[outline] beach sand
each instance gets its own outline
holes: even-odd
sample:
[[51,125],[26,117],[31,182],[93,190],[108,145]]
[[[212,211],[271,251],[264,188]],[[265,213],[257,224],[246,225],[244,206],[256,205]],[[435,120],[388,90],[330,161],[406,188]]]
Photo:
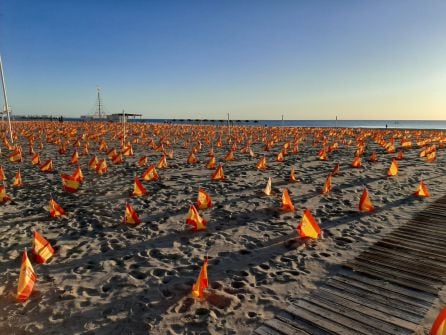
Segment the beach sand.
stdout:
[[[80,155],[79,160],[85,179],[77,193],[67,193],[62,190],[61,173],[71,174],[77,166],[70,163],[74,141],[85,133],[86,137],[100,133],[97,123],[37,123],[13,123],[23,150],[23,163],[9,163],[7,148],[2,144],[1,164],[7,177],[6,189],[12,200],[0,206],[0,334],[249,334],[265,320],[292,301],[314,289],[328,274],[336,272],[344,261],[353,257],[436,199],[446,194],[446,157],[444,148],[437,148],[437,160],[431,164],[419,156],[420,149],[415,142],[415,137],[445,139],[445,133],[430,131],[372,130],[343,130],[252,127],[232,127],[232,134],[237,144],[234,161],[222,161],[229,150],[226,127],[128,124],[127,140],[133,141],[134,156],[124,157],[124,164],[115,165],[107,158],[108,172],[100,176],[87,167],[93,153],[101,160],[107,154],[98,151],[98,141],[103,137],[109,148],[121,149],[119,137],[121,124],[101,124],[102,130],[112,129],[102,136],[90,139],[90,155]],[[55,254],[47,264],[32,263],[38,275],[32,296],[24,303],[16,302],[16,291],[23,248],[32,249],[32,230],[37,230],[54,245]],[[159,145],[162,136],[166,150],[174,149],[174,157],[167,159],[168,169],[158,169],[159,181],[141,181],[149,194],[138,197],[131,196],[135,176],[140,177],[147,167],[137,166],[138,159],[146,154],[149,165],[157,163],[163,153],[154,149],[151,140]],[[213,206],[199,212],[209,222],[205,231],[194,231],[185,223],[190,204],[196,202],[199,187],[203,187],[212,198]],[[395,146],[399,151],[401,136],[412,136],[413,148],[404,150],[404,159],[399,161],[399,174],[388,178],[386,174],[394,153],[390,153],[373,141],[372,136],[387,140],[396,135]],[[301,240],[295,232],[305,207],[309,209],[322,228],[323,238],[316,240]],[[197,278],[206,255],[209,259],[208,273],[209,285],[204,300],[192,298],[191,289]],[[31,163],[26,135],[35,134],[34,150],[40,153],[42,163],[51,157],[55,172],[45,173]],[[222,181],[211,181],[212,170],[206,168],[210,146],[212,140],[217,163],[222,163],[226,179]],[[362,136],[367,145],[362,159],[363,167],[358,169],[350,167],[356,148],[356,139]],[[358,208],[359,198],[366,185],[376,211],[372,213],[359,213]],[[131,204],[140,216],[141,224],[135,226],[122,224],[126,202]],[[333,176],[331,192],[322,196],[321,191],[328,174],[339,160],[341,174]],[[67,211],[63,217],[49,217],[48,204],[51,195]],[[286,141],[292,142],[298,140],[299,152],[293,155],[291,146],[282,163],[274,160]],[[281,212],[281,193],[286,186],[297,211]],[[58,153],[59,145],[46,142],[45,132],[51,134],[51,139],[70,140],[65,156]],[[417,198],[412,195],[422,177],[432,195],[428,198]],[[339,141],[339,148],[328,154],[328,161],[318,159],[318,150],[335,141]],[[203,147],[196,153],[199,163],[186,164],[187,157],[199,138]],[[24,185],[13,189],[11,181],[19,167]],[[240,152],[250,137],[255,158]],[[268,178],[272,178],[273,194],[269,197],[262,193]],[[264,151],[264,136],[278,139],[269,151]],[[263,154],[267,159],[266,171],[256,170],[256,163]],[[373,149],[379,155],[376,163],[366,161]],[[289,182],[290,168],[295,167],[297,182]],[[222,148],[215,145],[222,131]],[[420,334],[429,329],[430,325],[420,326]],[[79,155],[86,141],[82,139]],[[353,144],[342,144],[343,138]],[[38,149],[41,141],[45,149]]]

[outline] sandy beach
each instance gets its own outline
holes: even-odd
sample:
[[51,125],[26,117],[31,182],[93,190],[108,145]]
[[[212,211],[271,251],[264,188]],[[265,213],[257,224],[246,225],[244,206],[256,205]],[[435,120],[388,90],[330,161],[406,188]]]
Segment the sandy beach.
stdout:
[[[3,129],[0,162],[6,176],[6,192],[12,200],[0,205],[0,334],[248,334],[295,298],[311,292],[325,276],[336,271],[343,262],[353,257],[436,199],[446,194],[446,133],[442,131],[248,127],[232,127],[230,137],[227,127],[128,123],[125,143],[131,143],[133,156],[122,155],[123,164],[114,164],[107,154],[110,149],[122,150],[122,125],[117,123],[45,122],[14,122],[15,142],[22,147],[22,163],[11,163],[4,138],[11,142]],[[31,249],[34,229],[46,238],[56,250],[48,264],[32,263],[37,276],[33,292],[25,303],[16,302],[16,292],[23,248]],[[196,202],[199,186],[212,197],[212,208],[198,211],[208,223],[205,231],[195,231],[185,222],[189,206]],[[299,238],[296,229],[305,208],[310,210],[322,229],[322,239],[312,240]],[[202,300],[192,298],[191,291],[207,254],[209,285]],[[61,173],[71,175],[79,165],[85,178],[76,194],[62,189]],[[165,150],[168,168],[158,169],[159,181],[146,181],[140,178],[149,165],[157,165]],[[210,180],[215,169],[206,168],[211,148],[224,171],[225,181]],[[29,141],[43,163],[52,158],[53,172],[44,172],[30,162]],[[370,213],[359,213],[358,202],[365,186],[376,211]],[[125,204],[131,204],[142,222],[137,225],[123,224]],[[93,155],[106,160],[108,171],[101,175],[88,167]],[[281,211],[281,198],[284,187],[288,190],[296,212]],[[65,211],[65,216],[50,218],[48,204],[52,196]],[[332,190],[326,194],[320,194],[326,178],[339,161],[340,172],[332,177]],[[387,171],[392,160],[402,150],[405,156],[398,162],[399,170],[397,176],[387,177]],[[432,196],[418,199],[412,195],[422,178]],[[434,162],[428,162],[420,154],[424,147],[434,145],[438,156]],[[132,196],[135,175],[149,193],[142,196]],[[353,168],[351,164],[359,147],[363,147],[362,168]],[[11,181],[20,168],[23,186],[14,188]],[[269,176],[272,180],[272,195],[262,193]],[[267,161],[266,170],[257,170],[256,165],[263,155]],[[394,138],[395,153],[389,153],[383,146]],[[198,163],[188,165],[187,160],[193,149]],[[79,164],[70,163],[75,148],[79,154]],[[420,334],[429,330],[431,319],[420,327]],[[410,148],[400,149],[403,138],[412,143]],[[289,182],[290,169],[295,168],[296,182]],[[275,160],[277,156],[287,146],[282,163]],[[320,149],[327,150],[327,160],[320,160]],[[367,161],[373,151],[377,153],[377,162]],[[225,161],[225,157],[232,149],[235,160]],[[139,166],[138,161],[147,155],[147,165]],[[99,150],[101,142],[107,144],[107,149]],[[59,154],[60,147],[66,147],[66,154]],[[443,294],[437,308],[446,302]],[[248,146],[256,156],[250,158]],[[87,142],[89,154],[83,154]]]

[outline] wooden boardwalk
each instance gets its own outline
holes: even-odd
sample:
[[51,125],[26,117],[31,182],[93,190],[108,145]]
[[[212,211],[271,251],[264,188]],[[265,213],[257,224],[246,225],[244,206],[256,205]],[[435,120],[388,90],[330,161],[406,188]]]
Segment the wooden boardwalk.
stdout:
[[446,197],[443,197],[426,208],[422,213],[418,214],[367,249],[351,261],[345,263],[339,272],[331,276],[319,287],[308,295],[297,299],[285,309],[277,313],[273,319],[267,321],[253,332],[259,335],[299,334],[362,334],[366,335],[375,334],[380,335],[413,334],[436,298],[438,293],[446,282]]

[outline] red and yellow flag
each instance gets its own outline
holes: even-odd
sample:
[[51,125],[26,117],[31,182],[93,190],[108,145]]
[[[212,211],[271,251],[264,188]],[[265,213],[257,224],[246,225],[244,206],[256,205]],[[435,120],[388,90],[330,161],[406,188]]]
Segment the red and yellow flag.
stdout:
[[284,160],[284,155],[282,149],[276,157],[276,161],[279,162],[283,162]]
[[107,172],[108,169],[106,160],[104,159],[102,159],[97,165],[96,169],[96,173],[100,175],[101,175]]
[[130,204],[126,203],[124,219],[124,223],[127,224],[139,224],[140,222],[139,217],[138,215]]
[[264,193],[269,196],[270,194],[271,196],[272,188],[272,182],[271,177],[269,177],[265,188],[264,187],[263,193]]
[[19,147],[17,147],[9,156],[9,160],[12,162],[21,162],[22,160],[22,153]]
[[17,298],[21,303],[27,300],[31,294],[37,277],[27,255],[26,248],[23,253],[18,285],[17,292]]
[[204,293],[203,290],[207,288],[209,283],[208,284],[208,280],[207,269],[208,261],[207,257],[206,257],[203,264],[196,282],[197,283],[193,284],[192,291],[192,295],[194,298],[198,298],[200,299],[204,297]]
[[72,175],[73,179],[77,181],[82,182],[84,178],[84,176],[80,167],[81,166],[78,166]]
[[301,238],[304,238],[309,237],[315,239],[319,238],[321,233],[320,227],[319,226],[309,210],[305,209],[300,223],[297,228],[297,232]]
[[194,227],[195,231],[204,230],[206,229],[207,222],[200,216],[197,210],[194,205],[191,205],[186,219],[186,224],[192,225]]
[[267,161],[265,156],[263,156],[257,163],[256,168],[259,170],[265,170],[267,166]]
[[148,157],[146,156],[142,156],[138,161],[138,166],[143,167],[147,165],[148,161]]
[[15,177],[13,179],[13,187],[19,187],[23,185],[22,182],[22,180],[20,171],[21,170],[17,171]]
[[325,182],[325,183],[323,187],[322,194],[329,193],[331,189],[331,183],[332,175],[333,174],[329,173]]
[[224,180],[225,178],[222,166],[220,163],[217,168],[214,172],[211,177],[211,180]]
[[196,203],[198,209],[203,209],[210,208],[212,205],[211,197],[206,193],[204,189],[200,188],[199,188],[197,201],[197,205]]
[[289,179],[290,182],[296,182],[297,180],[296,176],[295,175],[295,169],[293,165],[291,168]]
[[80,181],[76,179],[76,177],[63,174],[61,175],[64,192],[65,191],[72,193],[76,192],[79,188],[80,186]]
[[331,173],[331,175],[335,175],[339,174],[340,168],[340,164],[341,163],[337,162]]
[[6,181],[6,177],[2,166],[0,166],[0,181]]
[[140,181],[136,176],[134,179],[134,189],[132,193],[133,196],[141,196],[147,194],[147,190],[144,187]]
[[43,164],[40,168],[41,171],[46,172],[51,172],[53,169],[53,164],[51,159],[48,160],[48,161]]
[[398,171],[398,164],[396,160],[394,159],[392,159],[392,161],[387,173],[387,176],[393,176],[397,175]]
[[351,165],[352,165],[352,167],[356,168],[360,168],[362,165],[361,161],[361,157],[357,156],[359,157],[355,157]]
[[6,190],[4,185],[0,185],[0,202],[2,203],[6,203],[6,202],[11,200],[11,198],[6,194]]
[[209,169],[215,169],[216,164],[216,160],[215,156],[211,156],[206,165],[206,168]]
[[168,166],[167,162],[166,155],[163,154],[158,163],[157,162],[157,167],[160,169],[167,168]]
[[359,204],[359,210],[363,212],[370,212],[374,211],[374,208],[370,199],[369,196],[367,188],[364,188],[364,190],[361,196]]
[[41,163],[39,153],[36,153],[32,156],[31,161],[33,165],[40,165]]
[[420,182],[415,192],[414,193],[415,196],[420,197],[429,197],[430,195],[429,191],[428,191],[427,187],[421,179]]
[[114,165],[115,163],[115,165],[124,163],[123,155],[121,153],[117,153],[119,154],[114,155],[111,160]]
[[63,215],[65,212],[61,206],[52,198],[51,197],[49,204],[49,209],[50,215],[51,217],[55,217]]
[[190,164],[194,164],[198,163],[198,159],[197,158],[193,152],[191,152],[188,157],[187,159],[187,163]]
[[78,161],[79,155],[77,150],[76,149],[72,155],[71,160],[71,164],[78,164]]
[[234,154],[233,150],[230,150],[226,155],[224,158],[225,161],[233,161],[234,159]]
[[38,263],[45,263],[49,260],[48,259],[52,257],[54,253],[54,249],[51,245],[45,238],[35,231],[34,232],[33,247],[32,252],[34,256],[35,261]]
[[159,178],[159,176],[156,170],[156,168],[152,165],[147,168],[147,169],[142,175],[142,179],[148,181],[157,181]]
[[437,156],[436,154],[436,150],[434,150],[426,154],[426,161],[428,162],[432,162],[436,161]]
[[378,159],[377,155],[375,151],[374,150],[371,154],[371,156],[369,158],[369,162],[376,162]]
[[89,168],[92,170],[96,170],[99,163],[99,161],[96,155],[94,155],[91,159],[89,163]]
[[289,189],[285,188],[282,195],[282,207],[281,205],[282,210],[287,211],[293,211],[295,210],[294,205],[293,205],[289,195],[288,190]]
[[432,327],[430,334],[431,335],[445,335],[446,333],[446,308],[443,308],[443,309],[439,314],[435,320]]

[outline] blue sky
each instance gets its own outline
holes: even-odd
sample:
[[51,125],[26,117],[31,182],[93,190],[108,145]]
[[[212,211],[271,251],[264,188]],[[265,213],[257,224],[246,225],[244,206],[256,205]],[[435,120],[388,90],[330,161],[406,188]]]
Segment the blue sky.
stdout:
[[3,56],[10,104],[17,115],[46,114],[76,116],[88,113],[94,105],[96,85],[101,85],[104,102],[109,112],[141,113],[148,118],[225,118],[227,112],[235,119],[279,119],[283,113],[286,119],[334,119],[336,115],[341,119],[444,119],[446,114],[446,1],[359,1],[347,0],[281,1],[243,0],[221,1],[196,1],[30,0],[0,1],[0,51]]

